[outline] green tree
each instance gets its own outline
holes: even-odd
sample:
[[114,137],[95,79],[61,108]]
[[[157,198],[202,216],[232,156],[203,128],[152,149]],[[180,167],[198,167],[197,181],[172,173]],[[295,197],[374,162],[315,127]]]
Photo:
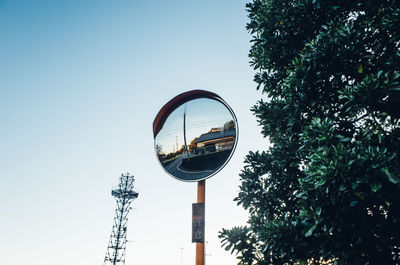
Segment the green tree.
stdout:
[[262,129],[262,134],[272,143],[266,152],[250,152],[245,159],[246,164],[240,175],[241,181],[240,192],[235,200],[250,213],[247,226],[221,230],[220,237],[224,247],[237,254],[241,264],[294,264],[319,263],[320,257],[325,260],[334,259],[335,264],[398,264],[400,241],[400,54],[400,0],[339,1],[305,0],[255,0],[247,5],[250,21],[246,27],[253,36],[250,53],[251,63],[256,71],[255,80],[265,97],[256,104],[252,109]]

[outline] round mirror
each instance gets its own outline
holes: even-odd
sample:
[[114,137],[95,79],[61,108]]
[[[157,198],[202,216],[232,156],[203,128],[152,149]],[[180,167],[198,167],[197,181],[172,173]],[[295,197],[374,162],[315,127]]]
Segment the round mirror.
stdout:
[[160,111],[157,115],[153,123],[154,143],[156,155],[165,171],[173,177],[183,181],[199,181],[210,177],[223,168],[232,155],[236,146],[238,135],[238,128],[236,118],[231,108],[217,95],[211,92],[200,90],[194,90],[179,95],[167,103]]

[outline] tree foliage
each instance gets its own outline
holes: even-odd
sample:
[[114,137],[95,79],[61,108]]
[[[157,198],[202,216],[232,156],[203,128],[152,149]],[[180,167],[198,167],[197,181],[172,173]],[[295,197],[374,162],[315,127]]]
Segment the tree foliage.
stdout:
[[253,36],[250,53],[251,63],[256,71],[255,80],[265,97],[252,108],[262,128],[262,133],[272,143],[266,152],[250,152],[245,159],[246,164],[241,174],[240,192],[235,200],[250,213],[247,226],[221,230],[220,237],[226,249],[238,254],[241,264],[305,264],[311,260],[334,259],[336,264],[395,264],[399,258],[400,236],[400,26],[400,0],[336,1],[308,0],[255,0],[247,5],[250,21],[246,27]]

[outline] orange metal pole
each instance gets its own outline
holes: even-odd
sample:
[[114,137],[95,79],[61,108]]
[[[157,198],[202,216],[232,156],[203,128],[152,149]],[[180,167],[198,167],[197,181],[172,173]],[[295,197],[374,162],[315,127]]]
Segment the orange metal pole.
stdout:
[[[202,243],[196,243],[196,265],[204,265],[205,263],[205,251],[204,242],[200,242]],[[202,180],[198,182],[197,201],[199,203],[205,203],[205,180]]]

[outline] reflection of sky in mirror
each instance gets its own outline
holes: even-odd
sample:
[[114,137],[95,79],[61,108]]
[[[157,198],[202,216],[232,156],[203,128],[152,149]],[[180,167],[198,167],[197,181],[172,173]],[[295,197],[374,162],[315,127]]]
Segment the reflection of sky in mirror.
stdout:
[[162,153],[168,153],[173,152],[177,150],[177,145],[179,149],[184,143],[183,135],[182,131],[183,129],[183,125],[184,105],[174,110],[169,116],[165,122],[162,128],[156,137],[156,145],[160,145]]
[[197,99],[187,103],[186,126],[186,132],[188,144],[195,138],[200,136],[201,134],[209,132],[213,128],[218,128],[223,127],[225,123],[233,119],[232,115],[228,109],[224,105],[218,101],[209,99]]
[[233,120],[233,117],[229,110],[220,102],[216,100],[205,98],[201,98],[190,101],[176,109],[167,119],[162,129],[156,137],[156,144],[160,145],[163,153],[168,153],[176,151],[181,148],[184,143],[183,128],[183,118],[186,107],[186,144],[189,145],[191,141],[202,134],[209,132],[213,128],[222,128],[226,122]]

